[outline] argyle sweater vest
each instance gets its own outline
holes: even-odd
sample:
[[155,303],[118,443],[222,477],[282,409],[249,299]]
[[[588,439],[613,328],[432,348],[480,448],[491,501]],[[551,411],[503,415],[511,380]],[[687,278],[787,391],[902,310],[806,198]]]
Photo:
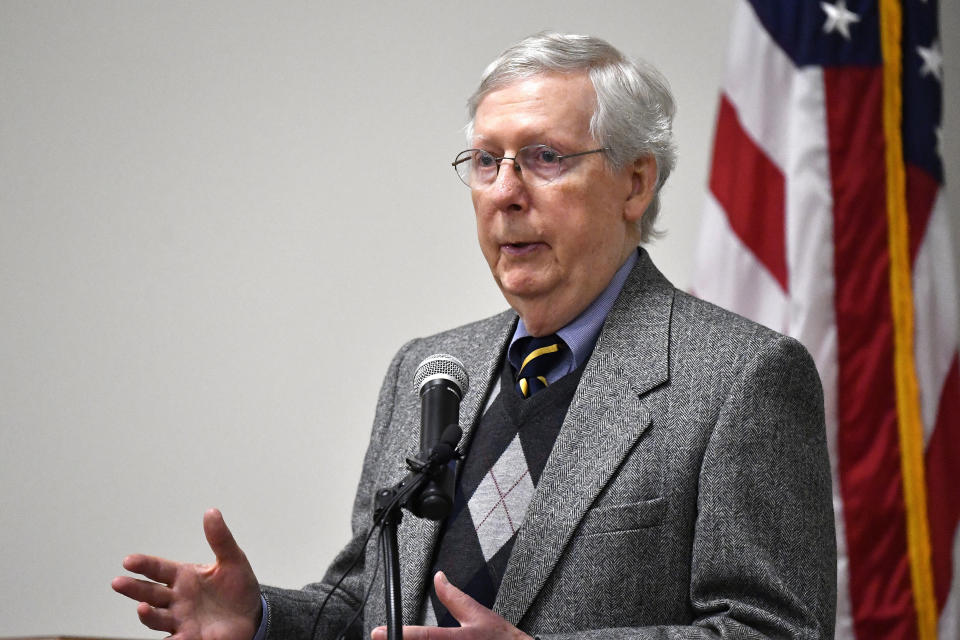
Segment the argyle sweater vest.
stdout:
[[[454,505],[441,533],[431,573],[443,570],[451,582],[486,607],[492,608],[520,526],[557,436],[583,371],[581,367],[525,400],[516,392],[513,369],[505,359],[500,378],[499,393],[489,406],[477,426],[467,454],[458,471]],[[438,600],[431,579],[423,618],[426,625],[460,626]]]

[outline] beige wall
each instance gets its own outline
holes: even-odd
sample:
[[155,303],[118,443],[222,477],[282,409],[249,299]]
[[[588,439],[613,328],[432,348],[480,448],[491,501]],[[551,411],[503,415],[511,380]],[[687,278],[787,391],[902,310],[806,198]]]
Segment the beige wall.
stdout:
[[[468,194],[448,165],[462,147],[463,104],[486,62],[506,45],[543,27],[593,33],[658,65],[672,81],[680,107],[676,125],[681,161],[665,192],[663,222],[671,234],[652,248],[655,258],[680,287],[688,284],[732,0],[479,3],[421,2],[4,2],[0,3],[0,557],[0,635],[64,633],[144,636],[132,606],[108,589],[125,552],[147,551],[181,559],[208,560],[199,521],[206,506],[221,506],[263,581],[294,587],[318,577],[347,534],[347,517],[380,378],[392,354],[406,340],[492,313],[504,307],[476,248]],[[957,184],[960,54],[952,37],[960,26],[956,3],[943,2],[948,106],[945,147],[948,175]]]

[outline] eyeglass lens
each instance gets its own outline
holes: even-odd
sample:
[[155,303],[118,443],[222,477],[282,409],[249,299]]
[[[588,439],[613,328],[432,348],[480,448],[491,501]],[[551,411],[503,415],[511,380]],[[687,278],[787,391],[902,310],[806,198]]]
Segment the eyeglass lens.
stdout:
[[478,187],[491,184],[496,180],[500,164],[505,160],[511,161],[526,178],[536,184],[548,183],[556,179],[560,174],[562,156],[556,150],[544,145],[531,145],[518,150],[516,158],[498,157],[484,150],[472,149],[461,152],[454,161],[454,165],[460,178],[467,186]]

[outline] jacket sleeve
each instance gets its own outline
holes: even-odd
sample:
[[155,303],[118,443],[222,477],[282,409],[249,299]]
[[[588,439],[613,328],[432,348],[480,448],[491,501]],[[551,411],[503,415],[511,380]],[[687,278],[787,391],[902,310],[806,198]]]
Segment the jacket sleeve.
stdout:
[[833,638],[836,589],[836,547],[832,509],[831,478],[826,442],[822,388],[813,362],[806,350],[795,340],[780,336],[770,341],[749,360],[734,380],[710,435],[699,470],[697,510],[693,539],[689,597],[693,618],[689,624],[628,628],[613,628],[555,634],[539,633],[539,639],[609,639]]
[[[398,372],[403,359],[414,342],[412,341],[402,347],[393,359],[381,386],[370,440],[363,464],[361,476],[352,511],[352,538],[335,558],[321,581],[309,584],[299,590],[283,589],[264,585],[260,588],[267,602],[267,616],[266,639],[271,640],[306,640],[337,637],[362,604],[365,585],[365,542],[371,527],[376,477],[385,438],[390,423],[397,394]],[[353,624],[347,637],[361,637],[362,613]],[[317,618],[322,602],[329,596],[319,619]],[[342,576],[342,582],[334,591],[333,587]]]

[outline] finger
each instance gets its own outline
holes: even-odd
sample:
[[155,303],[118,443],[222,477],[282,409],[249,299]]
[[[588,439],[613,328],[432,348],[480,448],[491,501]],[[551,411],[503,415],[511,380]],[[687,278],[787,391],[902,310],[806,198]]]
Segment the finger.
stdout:
[[129,571],[143,575],[148,578],[157,582],[168,584],[172,583],[176,577],[177,569],[179,563],[161,558],[139,554],[136,554],[125,557],[123,561],[123,567]]
[[172,599],[172,593],[170,588],[160,584],[132,578],[127,576],[121,576],[114,579],[111,584],[112,588],[119,593],[137,601],[144,602],[156,607],[168,607]]
[[219,562],[236,562],[241,561],[246,562],[244,555],[226,524],[221,513],[218,509],[210,509],[204,513],[203,524],[207,541]]
[[[404,626],[402,633],[404,640],[454,640],[457,632],[462,632],[461,628],[453,628],[422,626]],[[386,640],[387,636],[387,631],[386,627],[377,627],[371,633],[372,640]]]
[[159,631],[163,631],[173,634],[176,630],[176,623],[174,618],[170,611],[166,609],[152,607],[148,603],[142,602],[137,606],[137,613],[140,620],[146,627]]
[[479,617],[489,613],[491,611],[449,582],[443,571],[438,571],[434,578],[435,590],[440,601],[444,604],[451,615],[462,625],[474,621]]

